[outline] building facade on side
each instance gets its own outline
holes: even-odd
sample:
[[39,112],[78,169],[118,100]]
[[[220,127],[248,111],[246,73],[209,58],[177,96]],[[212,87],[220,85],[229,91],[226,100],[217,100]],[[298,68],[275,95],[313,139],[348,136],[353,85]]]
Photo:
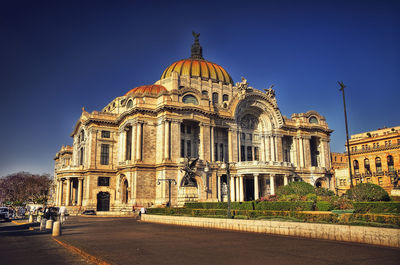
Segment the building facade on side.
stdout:
[[[396,127],[379,129],[378,130],[351,135],[351,138],[349,142],[352,176],[353,176],[353,185],[368,182],[376,184],[382,187],[391,195],[396,179],[400,174],[400,126]],[[349,173],[342,171],[341,177],[336,175],[336,181],[340,190],[345,190],[350,188],[350,184]]]
[[[276,188],[291,181],[300,180],[319,186],[333,189],[333,179],[330,172],[331,165],[329,144],[331,132],[324,117],[314,111],[292,115],[290,119],[281,114],[272,88],[261,91],[250,86],[245,78],[235,84],[224,68],[203,58],[197,35],[191,50],[191,57],[175,62],[165,69],[158,81],[153,84],[137,87],[114,99],[101,111],[86,112],[83,108],[81,116],[71,134],[73,145],[62,147],[55,157],[56,204],[105,211],[128,210],[137,205],[166,205],[169,195],[169,187],[167,179],[171,179],[171,202],[172,206],[181,205],[188,201],[227,201],[227,169],[221,166],[223,161],[229,162],[230,176],[230,195],[232,201],[245,201],[275,194]],[[199,158],[194,167],[194,183],[186,186],[183,169],[187,159]]]

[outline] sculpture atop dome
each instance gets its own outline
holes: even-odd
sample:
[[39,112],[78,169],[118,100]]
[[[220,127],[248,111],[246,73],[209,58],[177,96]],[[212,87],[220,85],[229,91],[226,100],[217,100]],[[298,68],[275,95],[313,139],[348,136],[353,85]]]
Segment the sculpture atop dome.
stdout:
[[202,48],[199,42],[199,39],[200,33],[195,33],[193,30],[192,34],[194,37],[194,43],[191,48],[191,54],[190,58],[193,59],[200,59],[204,60],[203,56],[202,55]]

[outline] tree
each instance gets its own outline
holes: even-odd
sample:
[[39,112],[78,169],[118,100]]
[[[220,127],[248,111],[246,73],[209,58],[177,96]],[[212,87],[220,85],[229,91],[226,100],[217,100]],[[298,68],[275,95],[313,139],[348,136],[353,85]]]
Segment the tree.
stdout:
[[52,182],[51,178],[49,174],[37,175],[32,174],[27,172],[18,172],[7,176],[0,179],[0,203],[22,204],[31,202],[36,203],[45,203],[47,200],[47,196]]
[[348,190],[346,193],[349,199],[357,201],[390,201],[390,198],[388,194],[383,188],[378,185],[370,183],[361,183]]

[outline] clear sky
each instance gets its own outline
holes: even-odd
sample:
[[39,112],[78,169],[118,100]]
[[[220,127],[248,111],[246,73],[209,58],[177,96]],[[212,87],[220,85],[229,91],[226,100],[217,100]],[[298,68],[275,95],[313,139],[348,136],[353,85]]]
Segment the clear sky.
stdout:
[[400,81],[400,1],[379,0],[341,1],[287,1],[283,0],[245,1],[67,1],[1,1],[0,12],[0,55],[1,121],[0,176],[23,170],[35,173],[53,173],[55,155],[61,146],[72,143],[71,132],[81,113],[82,106],[89,111],[100,110],[112,100],[134,87],[156,82],[166,67],[177,60],[189,57],[193,30],[201,33],[200,40],[204,58],[225,67],[236,83],[243,75],[254,88],[264,89],[275,83],[276,96],[282,114],[289,117],[293,114],[314,110],[325,116],[333,132],[331,138],[331,151],[344,152],[345,134],[342,97],[337,81],[342,81],[347,85],[346,96],[350,134],[400,125],[399,97]]

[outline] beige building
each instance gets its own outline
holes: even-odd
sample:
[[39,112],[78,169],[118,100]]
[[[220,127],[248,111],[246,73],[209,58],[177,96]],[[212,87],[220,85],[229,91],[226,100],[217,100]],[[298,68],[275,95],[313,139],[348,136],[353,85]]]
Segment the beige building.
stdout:
[[[396,176],[400,175],[400,126],[380,129],[373,131],[352,135],[350,141],[349,140],[353,180],[353,185],[365,182],[370,182],[381,186],[390,194],[393,189]],[[335,177],[340,190],[345,190],[350,188],[349,173],[345,175]]]
[[[281,115],[273,89],[259,90],[250,86],[245,78],[235,84],[224,68],[203,58],[197,35],[191,50],[191,57],[171,64],[154,84],[137,87],[116,98],[100,111],[88,112],[84,110],[72,133],[73,145],[62,147],[55,157],[56,204],[101,210],[128,210],[137,205],[162,205],[167,203],[169,194],[167,179],[174,179],[171,189],[172,205],[181,205],[187,201],[225,201],[227,197],[227,170],[221,166],[223,161],[230,161],[230,192],[232,201],[252,200],[275,193],[276,188],[295,180],[302,180],[317,186],[333,187],[330,171],[331,164],[329,143],[331,132],[324,117],[314,111],[292,115],[290,119]],[[195,186],[184,186],[182,169],[186,157],[199,158],[195,170]]]

